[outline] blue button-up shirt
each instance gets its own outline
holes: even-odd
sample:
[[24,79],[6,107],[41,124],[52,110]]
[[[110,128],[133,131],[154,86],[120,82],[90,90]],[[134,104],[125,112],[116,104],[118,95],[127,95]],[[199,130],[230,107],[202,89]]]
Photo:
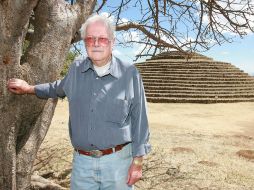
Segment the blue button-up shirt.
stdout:
[[150,151],[148,122],[147,115],[145,94],[141,77],[138,71],[134,65],[124,63],[116,57],[112,57],[109,73],[104,76],[100,77],[97,74],[90,59],[80,60],[74,61],[64,79],[50,83],[40,84],[35,86],[35,93],[40,98],[54,98],[67,96],[69,103],[69,132],[72,144],[74,148],[84,150],[92,150],[97,149],[101,150],[113,147],[119,144],[123,144],[127,142],[132,142],[132,153],[133,157],[145,155]]

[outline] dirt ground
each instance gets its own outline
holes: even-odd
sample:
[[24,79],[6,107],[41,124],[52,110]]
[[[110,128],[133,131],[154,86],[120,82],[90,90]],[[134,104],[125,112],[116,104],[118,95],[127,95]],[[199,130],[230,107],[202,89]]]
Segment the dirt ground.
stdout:
[[[222,190],[226,189],[239,190],[254,190],[254,103],[207,104],[156,104],[148,103],[149,120],[151,135],[150,141],[153,148],[152,152],[146,157],[143,172],[143,179],[136,184],[136,190],[161,190],[159,189],[168,190],[178,189],[189,190]],[[51,126],[45,139],[40,149],[35,165],[34,170],[38,171],[40,175],[55,181],[61,185],[68,188],[71,169],[72,151],[68,135],[68,102],[65,100],[59,100]]]

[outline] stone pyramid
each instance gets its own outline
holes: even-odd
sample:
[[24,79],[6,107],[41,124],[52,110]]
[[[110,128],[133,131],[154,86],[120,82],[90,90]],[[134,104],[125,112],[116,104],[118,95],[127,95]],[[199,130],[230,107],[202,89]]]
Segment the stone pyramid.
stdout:
[[147,99],[148,102],[159,102],[198,103],[217,103],[254,101],[254,77],[252,77],[238,68],[229,63],[214,61],[213,59],[197,53],[193,53],[187,56],[184,52],[172,51],[170,52],[165,52],[157,55],[141,63],[136,63],[136,66],[139,70],[142,76]]

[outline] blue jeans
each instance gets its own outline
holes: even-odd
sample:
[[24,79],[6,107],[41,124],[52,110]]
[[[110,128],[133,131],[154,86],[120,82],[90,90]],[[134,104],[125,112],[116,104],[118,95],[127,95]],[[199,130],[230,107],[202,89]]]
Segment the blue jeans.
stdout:
[[71,190],[132,190],[135,188],[132,186],[127,186],[127,180],[128,170],[132,161],[131,148],[131,144],[128,144],[121,150],[114,153],[97,158],[92,157],[83,155],[75,151],[73,158],[73,165],[71,177]]

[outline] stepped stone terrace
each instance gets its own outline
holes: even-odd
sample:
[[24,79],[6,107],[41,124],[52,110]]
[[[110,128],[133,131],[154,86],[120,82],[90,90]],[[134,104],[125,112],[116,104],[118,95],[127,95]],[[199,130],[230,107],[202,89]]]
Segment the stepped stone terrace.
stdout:
[[254,102],[254,77],[252,77],[238,68],[229,63],[214,61],[213,59],[200,54],[194,53],[187,55],[182,52],[173,51],[171,52],[165,52],[157,55],[141,63],[136,63],[136,66],[139,70],[142,76],[147,99],[148,102],[173,103],[218,103],[241,102]]

